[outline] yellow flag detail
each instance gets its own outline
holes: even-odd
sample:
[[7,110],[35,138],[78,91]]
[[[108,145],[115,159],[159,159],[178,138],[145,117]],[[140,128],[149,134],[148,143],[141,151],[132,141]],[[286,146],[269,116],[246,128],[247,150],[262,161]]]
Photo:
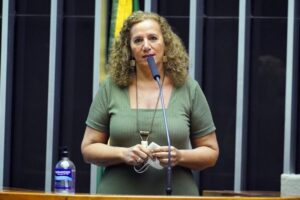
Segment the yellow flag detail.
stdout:
[[115,28],[114,37],[116,37],[118,36],[122,26],[123,26],[123,23],[128,16],[132,13],[133,8],[133,4],[132,0],[119,0],[118,4],[116,20]]

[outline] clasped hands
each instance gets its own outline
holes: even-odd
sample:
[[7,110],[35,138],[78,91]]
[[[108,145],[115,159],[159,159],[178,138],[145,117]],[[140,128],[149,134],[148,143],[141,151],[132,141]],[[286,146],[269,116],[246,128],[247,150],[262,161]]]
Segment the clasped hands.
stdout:
[[[155,143],[151,143],[148,147],[146,147],[140,144],[135,145],[131,147],[124,149],[123,153],[123,157],[124,161],[126,164],[135,166],[140,165],[147,162],[151,159],[149,163],[152,161],[153,162],[157,160],[159,162],[160,166],[165,167],[168,165],[168,146],[159,146]],[[172,167],[177,165],[181,159],[181,155],[180,151],[176,148],[172,146],[171,147],[171,159],[170,159]]]

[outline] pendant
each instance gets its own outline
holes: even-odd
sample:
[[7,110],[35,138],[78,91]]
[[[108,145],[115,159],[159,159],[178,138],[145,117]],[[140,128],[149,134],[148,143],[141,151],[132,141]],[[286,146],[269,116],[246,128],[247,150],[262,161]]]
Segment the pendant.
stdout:
[[146,148],[148,147],[148,141],[146,141],[142,140],[141,143],[142,146]]
[[149,136],[150,132],[151,131],[140,130],[139,132],[141,139],[141,145],[146,148],[147,148],[148,144],[148,141],[147,140]]

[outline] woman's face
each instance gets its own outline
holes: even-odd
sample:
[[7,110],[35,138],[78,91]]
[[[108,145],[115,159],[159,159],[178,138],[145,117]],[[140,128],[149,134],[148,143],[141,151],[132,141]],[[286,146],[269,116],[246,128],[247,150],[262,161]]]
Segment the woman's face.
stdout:
[[147,66],[147,57],[149,56],[153,56],[158,67],[162,67],[164,51],[165,50],[165,46],[162,33],[159,24],[154,20],[148,19],[134,25],[131,29],[130,34],[131,35],[130,44],[132,52],[132,54],[136,61],[137,66],[141,67],[142,66]]

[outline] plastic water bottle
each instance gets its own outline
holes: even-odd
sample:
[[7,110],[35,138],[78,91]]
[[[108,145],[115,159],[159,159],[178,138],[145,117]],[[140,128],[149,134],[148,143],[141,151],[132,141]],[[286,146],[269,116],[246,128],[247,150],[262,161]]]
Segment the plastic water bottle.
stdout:
[[61,150],[61,160],[56,164],[54,174],[54,191],[55,193],[68,194],[74,194],[75,192],[75,180],[76,171],[74,163],[69,159],[68,150],[66,146],[63,146]]

